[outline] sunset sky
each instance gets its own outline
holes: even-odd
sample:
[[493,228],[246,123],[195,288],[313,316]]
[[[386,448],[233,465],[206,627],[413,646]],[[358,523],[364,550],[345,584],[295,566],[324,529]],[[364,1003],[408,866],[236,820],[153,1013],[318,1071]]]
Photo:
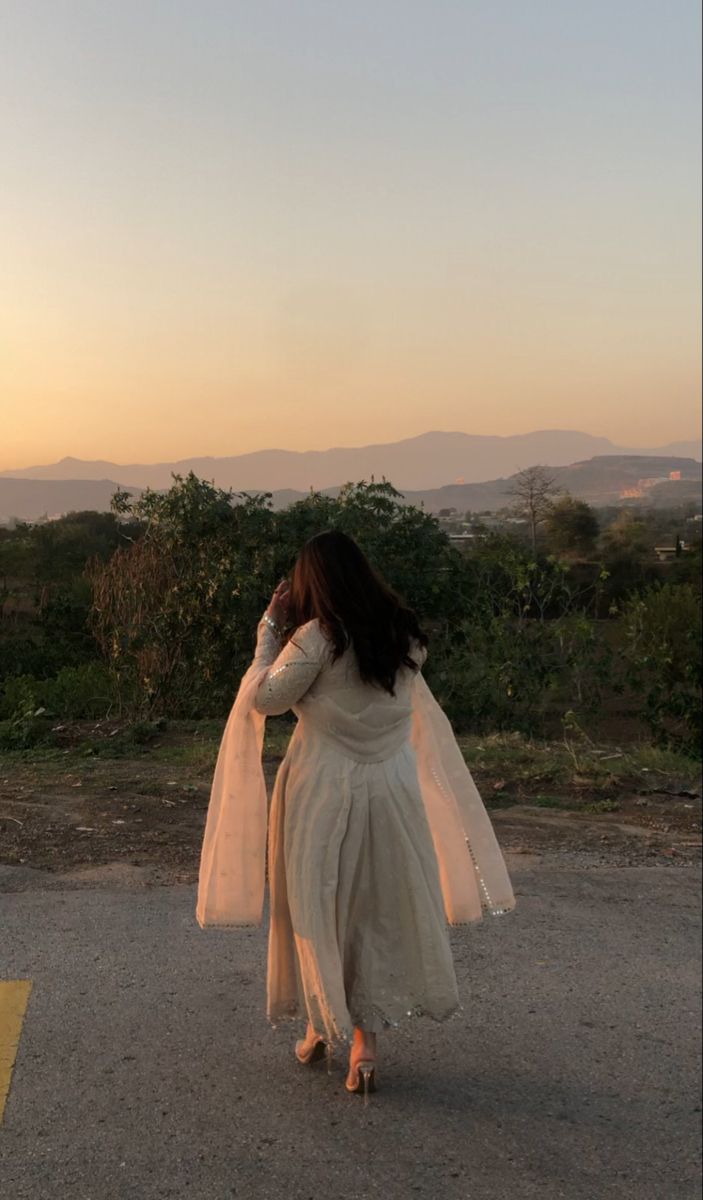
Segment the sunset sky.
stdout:
[[128,462],[238,453],[273,446],[303,449],[394,440],[433,428],[505,435],[541,428],[586,429],[624,444],[650,446],[696,435],[700,392],[700,19],[692,0],[219,0],[1,0],[0,19],[0,468],[22,467],[71,455]]

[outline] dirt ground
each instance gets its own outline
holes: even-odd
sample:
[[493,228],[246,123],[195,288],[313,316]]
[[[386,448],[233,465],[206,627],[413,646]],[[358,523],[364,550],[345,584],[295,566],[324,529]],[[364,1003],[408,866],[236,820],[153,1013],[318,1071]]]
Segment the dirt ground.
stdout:
[[[218,737],[170,731],[143,747],[135,746],[113,757],[102,754],[101,745],[121,732],[103,722],[88,729],[84,726],[62,727],[65,744],[47,753],[8,755],[0,768],[0,862],[90,881],[108,872],[137,877],[151,883],[191,882],[195,880]],[[701,858],[701,794],[700,785],[650,772],[634,788],[631,779],[613,780],[604,802],[603,787],[576,775],[566,784],[552,785],[553,795],[545,797],[543,785],[503,762],[497,772],[495,754],[491,764],[472,763],[473,774],[489,809],[502,846],[510,852],[541,856],[566,856],[592,865],[689,864]],[[282,753],[267,753],[264,770],[271,788]]]

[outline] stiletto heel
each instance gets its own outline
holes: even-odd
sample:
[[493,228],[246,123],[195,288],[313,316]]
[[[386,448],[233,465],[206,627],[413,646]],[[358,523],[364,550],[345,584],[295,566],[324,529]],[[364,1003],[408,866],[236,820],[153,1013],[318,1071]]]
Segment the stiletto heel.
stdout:
[[359,1065],[359,1071],[363,1080],[363,1086],[364,1106],[368,1105],[370,1091],[374,1081],[374,1068],[372,1064],[365,1062]]
[[345,1084],[346,1090],[352,1093],[363,1094],[364,1098],[364,1105],[368,1104],[369,1095],[376,1091],[375,1060],[360,1060],[350,1071]]
[[332,1076],[333,1052],[332,1043],[328,1042],[325,1047],[325,1053],[327,1072],[328,1076]]

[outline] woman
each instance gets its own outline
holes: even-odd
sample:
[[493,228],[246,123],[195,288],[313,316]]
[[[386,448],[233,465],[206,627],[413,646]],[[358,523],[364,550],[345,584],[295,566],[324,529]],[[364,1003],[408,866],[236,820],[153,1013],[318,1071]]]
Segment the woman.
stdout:
[[[299,1062],[312,1063],[337,1041],[351,1042],[346,1088],[366,1093],[375,1088],[376,1035],[411,1014],[425,1014],[442,1021],[458,1009],[459,1001],[446,924],[463,924],[511,910],[515,902],[508,874],[488,817],[447,720],[420,673],[427,654],[427,640],[414,614],[379,576],[352,538],[334,529],[309,539],[296,561],[290,582],[281,581],[259,623],[255,657],[242,681],[223,736],[213,782],[201,861],[197,915],[201,926],[261,923],[267,827],[270,904],[266,1011],[271,1022],[307,1015],[307,1034],[294,1048]],[[269,820],[261,759],[265,717],[291,709],[299,719],[274,783]]]

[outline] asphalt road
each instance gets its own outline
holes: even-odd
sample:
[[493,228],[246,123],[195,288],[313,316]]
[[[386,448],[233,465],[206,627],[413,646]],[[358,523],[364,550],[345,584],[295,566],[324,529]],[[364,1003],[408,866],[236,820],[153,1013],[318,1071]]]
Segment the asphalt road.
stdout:
[[[174,1197],[196,1200],[302,1200],[337,1197],[430,1198],[434,1200],[540,1200],[593,1198],[693,1200],[699,1196],[700,1052],[700,875],[696,869],[671,867],[597,868],[540,862],[516,856],[510,863],[519,905],[514,913],[452,934],[464,1012],[443,1026],[417,1019],[381,1040],[378,1091],[368,1107],[343,1091],[344,1066],[303,1068],[291,1056],[296,1027],[270,1030],[263,1014],[265,931],[203,932],[195,925],[193,888],[45,886],[42,877],[23,890],[0,892],[0,979],[32,979],[33,985],[0,1138],[0,1193],[9,1200],[140,1200]],[[0,887],[18,887],[25,877],[0,868]]]

